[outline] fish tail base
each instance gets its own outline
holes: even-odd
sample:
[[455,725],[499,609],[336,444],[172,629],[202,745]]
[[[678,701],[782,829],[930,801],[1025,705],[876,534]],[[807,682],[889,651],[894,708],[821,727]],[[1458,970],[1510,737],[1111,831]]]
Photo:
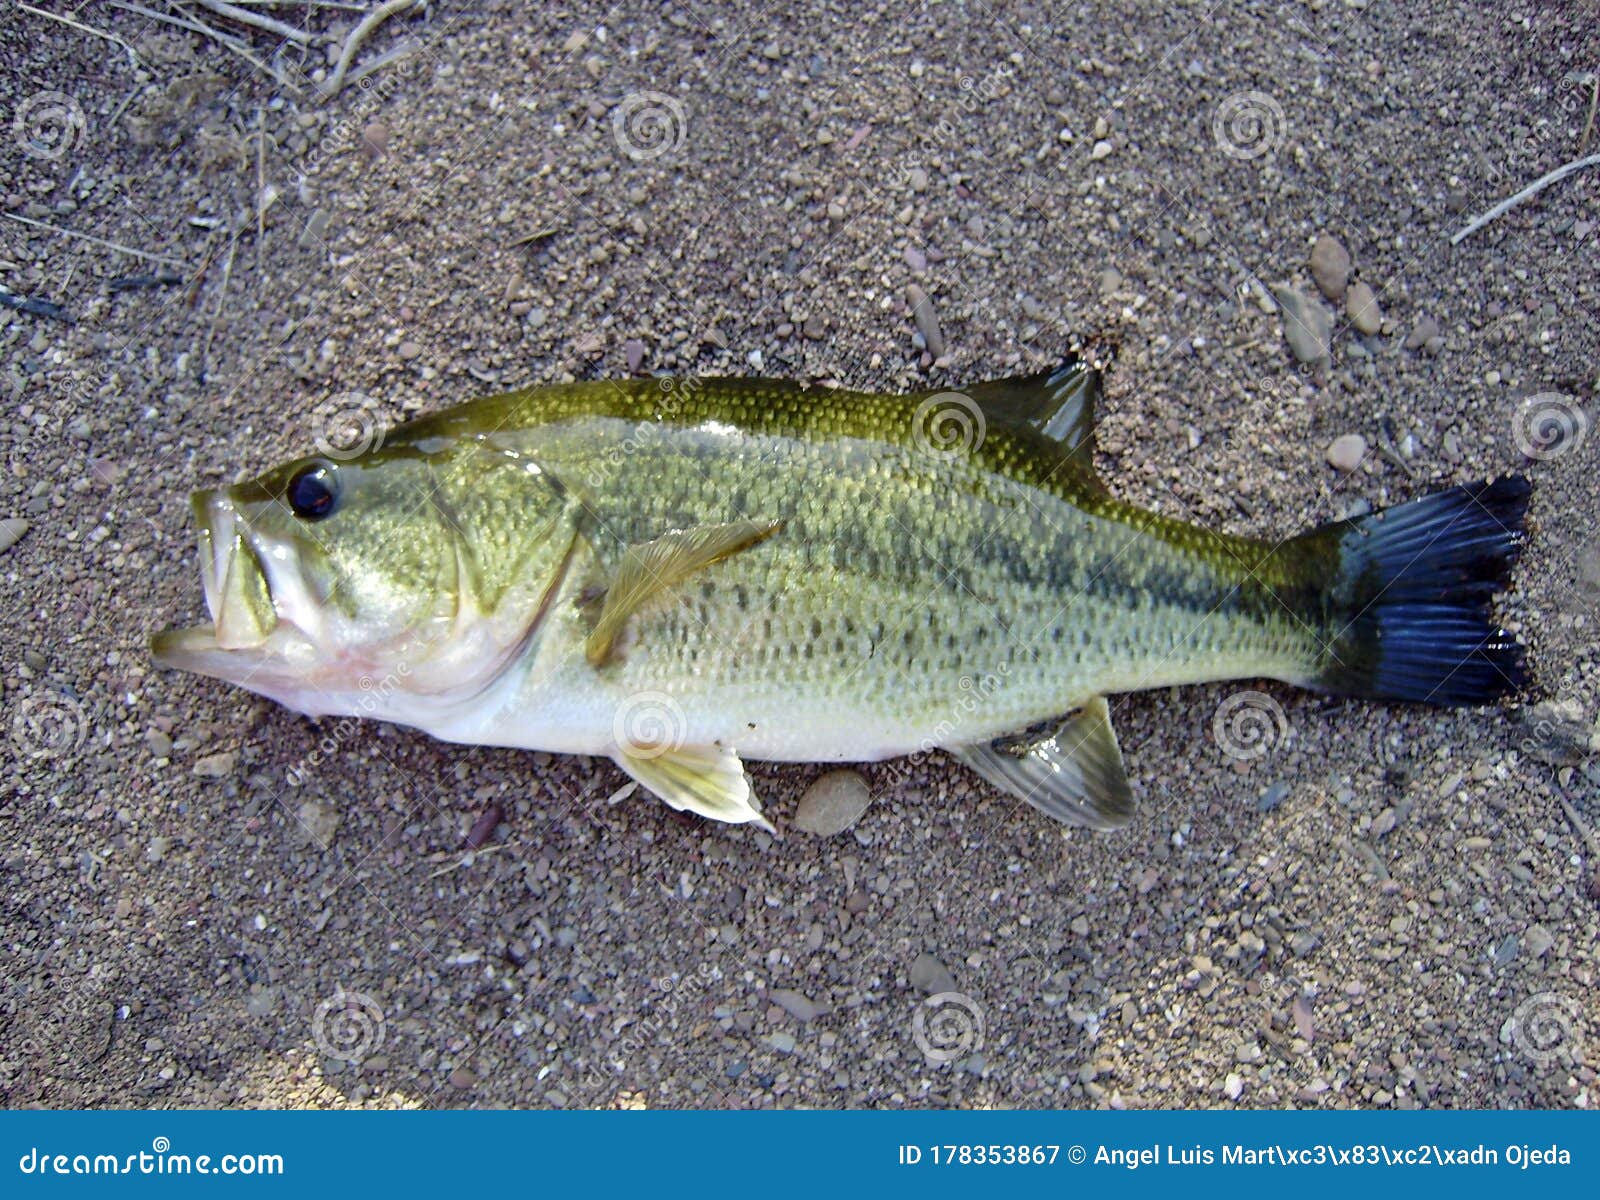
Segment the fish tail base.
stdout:
[[1364,698],[1458,706],[1484,705],[1523,688],[1528,680],[1523,647],[1491,618],[1490,605],[1526,542],[1525,519],[1531,488],[1525,477],[1507,476],[1488,483],[1454,487],[1390,509],[1321,527],[1304,537],[1318,540],[1338,563],[1324,605],[1331,637],[1317,673],[1305,683],[1319,691]]

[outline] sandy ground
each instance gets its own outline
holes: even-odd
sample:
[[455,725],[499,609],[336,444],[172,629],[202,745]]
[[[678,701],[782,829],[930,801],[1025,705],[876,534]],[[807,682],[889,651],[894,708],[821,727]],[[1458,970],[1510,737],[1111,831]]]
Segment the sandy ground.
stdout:
[[[1600,170],[1569,179],[1453,248],[1446,237],[1474,213],[1576,155],[1599,53],[1596,5],[1285,3],[824,5],[799,18],[756,4],[542,8],[492,1],[390,22],[356,61],[414,40],[412,53],[319,107],[212,44],[91,4],[78,14],[139,52],[6,7],[0,14],[0,287],[62,305],[74,321],[2,311],[5,470],[0,515],[31,524],[4,556],[0,1092],[11,1106],[1583,1106],[1595,1103],[1597,860],[1560,803],[1599,826],[1596,498]],[[1240,532],[1272,534],[1515,468],[1535,479],[1534,540],[1502,612],[1531,645],[1538,689],[1497,711],[1443,712],[1330,701],[1267,683],[1253,699],[1262,740],[1240,754],[1224,714],[1237,685],[1120,697],[1115,711],[1142,812],[1114,837],[1066,830],[990,791],[945,758],[863,767],[876,800],[849,833],[818,839],[792,827],[795,804],[821,768],[753,768],[779,836],[684,819],[645,797],[608,801],[625,779],[608,763],[441,745],[391,726],[310,722],[223,685],[151,669],[145,638],[201,612],[185,495],[306,451],[353,406],[385,421],[523,383],[651,371],[785,374],[883,390],[968,381],[1051,361],[1074,329],[1110,324],[1126,342],[1103,423],[1101,469],[1123,497]],[[1306,255],[1319,231],[1341,239],[1382,306],[1385,328],[1363,336],[1338,312],[1329,371],[1298,367],[1257,286],[1286,282],[1315,297]],[[1569,437],[1528,459],[1528,398],[1567,419]],[[925,355],[905,299],[911,283],[927,290],[946,347]],[[1368,441],[1357,471],[1336,472],[1324,451],[1345,433]],[[504,816],[482,850],[464,853],[469,828],[492,808]],[[112,280],[165,271],[181,283],[112,291]],[[1425,317],[1439,340],[1405,345]]]

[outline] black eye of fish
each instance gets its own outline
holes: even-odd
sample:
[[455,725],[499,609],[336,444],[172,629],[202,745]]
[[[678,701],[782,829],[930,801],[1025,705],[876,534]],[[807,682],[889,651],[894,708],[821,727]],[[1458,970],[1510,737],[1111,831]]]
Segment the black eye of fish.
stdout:
[[316,521],[331,515],[337,506],[340,488],[338,475],[332,466],[324,463],[312,463],[298,471],[289,482],[285,497],[292,511],[301,519]]

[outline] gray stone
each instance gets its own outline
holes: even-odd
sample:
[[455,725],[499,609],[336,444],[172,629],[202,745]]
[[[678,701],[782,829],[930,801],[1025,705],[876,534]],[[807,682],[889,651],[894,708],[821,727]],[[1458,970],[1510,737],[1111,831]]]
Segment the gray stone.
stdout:
[[794,828],[819,836],[833,836],[847,830],[858,821],[871,802],[872,796],[866,780],[855,770],[843,769],[826,773],[808,788],[797,806],[793,822]]

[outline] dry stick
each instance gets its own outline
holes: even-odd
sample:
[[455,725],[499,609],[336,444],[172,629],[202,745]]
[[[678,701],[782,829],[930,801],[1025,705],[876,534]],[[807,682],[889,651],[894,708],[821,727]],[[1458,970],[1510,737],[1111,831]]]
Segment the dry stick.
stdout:
[[397,61],[422,48],[423,44],[420,39],[408,39],[392,49],[366,61],[346,78],[346,86],[358,84],[364,79]]
[[105,32],[65,16],[46,11],[18,1],[17,8],[62,23],[78,30],[115,43],[123,47],[133,59],[135,64],[142,66],[143,62],[134,48],[127,42],[117,35]]
[[264,115],[262,107],[258,104],[257,109],[256,204],[257,214],[257,235],[255,248],[256,258],[256,273],[259,282],[262,271],[262,248],[264,240],[264,225],[267,202],[265,194],[264,175]]
[[[199,21],[169,13],[163,13],[126,0],[106,0],[110,7],[129,11],[156,21],[202,34],[243,59],[287,90],[297,95],[301,94],[301,89],[251,54],[242,43]],[[167,0],[170,5],[175,0]]]
[[318,99],[324,102],[336,95],[344,87],[345,79],[355,55],[368,36],[390,17],[418,6],[423,0],[390,0],[370,13],[352,30],[346,40],[332,75],[319,92]]
[[1511,197],[1501,202],[1474,220],[1450,238],[1451,245],[1456,245],[1468,236],[1487,225],[1520,203],[1553,184],[1582,169],[1600,164],[1600,154],[1570,162],[1543,177]]
[[146,252],[66,228],[50,225],[43,222],[12,213],[0,212],[1,217],[50,232],[82,240],[142,259],[182,266],[182,261],[171,257]]
[[277,37],[292,41],[302,46],[309,46],[314,37],[307,31],[294,27],[270,17],[258,14],[219,0],[194,0],[201,6],[226,19],[263,30]]
[[1577,154],[1581,157],[1586,149],[1595,123],[1597,109],[1600,105],[1600,70],[1593,73],[1591,101],[1584,129],[1580,138],[1577,150]]
[[202,370],[210,371],[210,350],[226,299],[238,241],[238,225],[234,224],[226,257],[224,264],[217,305],[212,318],[202,350],[201,361]]

